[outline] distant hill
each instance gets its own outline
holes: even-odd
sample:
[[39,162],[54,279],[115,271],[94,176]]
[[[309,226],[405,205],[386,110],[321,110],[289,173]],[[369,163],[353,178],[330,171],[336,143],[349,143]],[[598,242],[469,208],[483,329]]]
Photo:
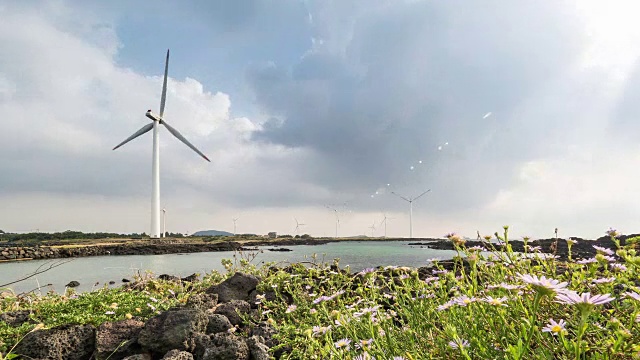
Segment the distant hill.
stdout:
[[199,231],[192,234],[191,236],[233,236],[233,234],[229,232],[224,231],[212,230],[205,230],[203,231]]

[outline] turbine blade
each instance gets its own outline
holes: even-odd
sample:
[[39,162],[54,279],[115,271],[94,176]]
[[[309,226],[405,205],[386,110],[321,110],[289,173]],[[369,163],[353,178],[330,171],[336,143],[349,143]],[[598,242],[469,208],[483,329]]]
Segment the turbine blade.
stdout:
[[421,197],[427,193],[430,192],[430,189],[426,191],[419,195],[418,197],[414,198],[414,201]]
[[150,123],[144,126],[139,130],[128,138],[112,149],[115,150],[130,141],[140,136],[149,131],[153,128],[153,123]]
[[169,51],[169,49],[168,48],[166,57],[165,68],[163,84],[161,99],[160,109],[160,113],[159,115],[162,119],[164,112],[166,100],[167,83],[168,73]]
[[209,162],[211,161],[201,152],[193,145],[178,131],[172,127],[163,120],[160,122],[166,127],[169,132],[182,142],[193,150],[202,157]]
[[392,192],[390,193],[399,197],[408,202],[410,202],[412,201],[408,199],[403,196],[400,195],[394,192]]

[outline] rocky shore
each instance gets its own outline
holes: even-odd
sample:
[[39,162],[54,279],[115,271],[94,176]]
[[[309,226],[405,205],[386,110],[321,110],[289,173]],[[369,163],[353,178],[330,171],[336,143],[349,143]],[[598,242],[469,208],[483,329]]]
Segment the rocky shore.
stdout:
[[[27,334],[15,348],[14,353],[30,359],[121,360],[150,360],[154,359],[173,360],[269,360],[271,355],[279,359],[286,349],[280,349],[269,355],[269,349],[279,343],[273,337],[275,330],[268,322],[261,319],[256,300],[257,296],[256,288],[261,279],[249,274],[238,273],[221,283],[210,287],[204,293],[194,294],[189,298],[186,304],[161,312],[145,321],[136,317],[103,323],[99,326],[76,324],[67,324],[48,329],[35,330]],[[31,320],[27,310],[0,314],[0,320],[16,326]],[[275,293],[267,295],[274,297]]]
[[[379,241],[377,240],[358,239],[348,240],[322,239],[280,239],[282,240],[254,241],[243,243],[232,241],[228,241],[212,243],[202,242],[183,242],[158,240],[150,240],[146,243],[139,241],[114,245],[95,245],[58,247],[54,246],[10,246],[0,244],[0,261],[67,258],[113,255],[150,255],[184,253],[209,252],[243,250],[251,250],[258,246],[278,246],[319,245],[339,241]],[[270,248],[269,251],[289,251],[282,248]],[[407,239],[385,239],[385,241],[407,241]],[[413,239],[425,241],[435,239]]]
[[[577,259],[590,258],[596,256],[596,250],[593,245],[614,250],[615,252],[615,245],[610,237],[602,237],[595,240],[587,240],[575,237],[570,239],[576,242],[571,246],[571,254],[573,259]],[[557,255],[560,260],[567,260],[569,252],[567,240],[551,238],[549,239],[541,239],[529,241],[527,245],[531,247],[540,247],[539,252]],[[442,250],[455,250],[452,242],[448,240],[438,240],[421,243],[421,242],[412,243],[409,245],[418,245],[433,249]],[[519,252],[524,252],[524,242],[520,240],[508,241],[514,251]],[[487,247],[485,241],[479,241],[475,240],[466,242],[465,247],[482,246]],[[629,235],[623,235],[618,237],[622,246],[626,244],[626,239],[639,236],[640,234],[633,234]],[[503,248],[503,245],[493,244],[499,250]]]

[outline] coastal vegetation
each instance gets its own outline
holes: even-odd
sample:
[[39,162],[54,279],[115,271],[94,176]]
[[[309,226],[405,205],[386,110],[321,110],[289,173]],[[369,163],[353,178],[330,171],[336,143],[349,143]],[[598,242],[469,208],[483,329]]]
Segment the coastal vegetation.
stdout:
[[576,259],[571,252],[575,240],[568,240],[568,257],[563,261],[524,240],[524,252],[513,252],[506,225],[503,231],[484,238],[483,245],[469,247],[464,239],[455,234],[446,236],[458,254],[452,261],[431,260],[431,266],[417,269],[397,266],[370,268],[354,273],[347,267],[340,268],[339,258],[326,262],[313,256],[303,263],[254,265],[257,253],[239,252],[231,259],[223,260],[226,273],[210,272],[195,282],[164,280],[147,273],[137,275],[136,282],[120,289],[103,288],[78,295],[70,288],[63,294],[14,294],[6,289],[0,300],[0,313],[25,311],[29,319],[16,326],[0,320],[0,354],[14,354],[15,346],[30,332],[70,323],[99,325],[105,322],[132,318],[145,320],[172,307],[186,303],[193,297],[239,272],[256,275],[260,280],[250,301],[256,311],[243,315],[243,325],[232,328],[236,334],[248,333],[251,325],[265,322],[277,330],[270,353],[285,359],[524,359],[621,359],[640,358],[640,257],[636,249],[640,236],[619,240],[616,230],[607,231],[609,246],[595,246],[596,256]]

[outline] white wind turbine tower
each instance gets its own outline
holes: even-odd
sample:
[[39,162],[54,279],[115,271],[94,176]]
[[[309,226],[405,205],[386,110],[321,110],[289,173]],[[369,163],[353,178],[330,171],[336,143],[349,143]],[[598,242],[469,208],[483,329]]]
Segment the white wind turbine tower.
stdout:
[[236,233],[236,226],[237,220],[240,218],[233,218],[232,220],[234,225],[233,226],[233,234],[235,237]]
[[295,222],[296,222],[296,226],[294,232],[295,230],[296,235],[298,235],[299,229],[301,226],[305,226],[307,224],[302,223],[298,223],[300,222],[296,219],[298,218],[294,218]]
[[392,191],[391,194],[393,194],[408,202],[410,206],[410,237],[408,238],[413,238],[412,233],[412,205],[414,201],[415,201],[427,193],[430,192],[430,188],[418,196],[414,198],[407,198]]
[[160,125],[164,125],[169,132],[209,162],[211,161],[184,137],[180,132],[169,125],[164,119],[164,111],[166,99],[168,70],[169,50],[167,51],[164,76],[159,115],[153,113],[149,109],[145,115],[153,121],[146,125],[132,135],[117,146],[112,149],[115,150],[130,141],[144,134],[153,129],[153,144],[152,167],[152,193],[151,216],[151,227],[150,238],[159,238],[160,234],[160,187],[159,164],[159,135]]

